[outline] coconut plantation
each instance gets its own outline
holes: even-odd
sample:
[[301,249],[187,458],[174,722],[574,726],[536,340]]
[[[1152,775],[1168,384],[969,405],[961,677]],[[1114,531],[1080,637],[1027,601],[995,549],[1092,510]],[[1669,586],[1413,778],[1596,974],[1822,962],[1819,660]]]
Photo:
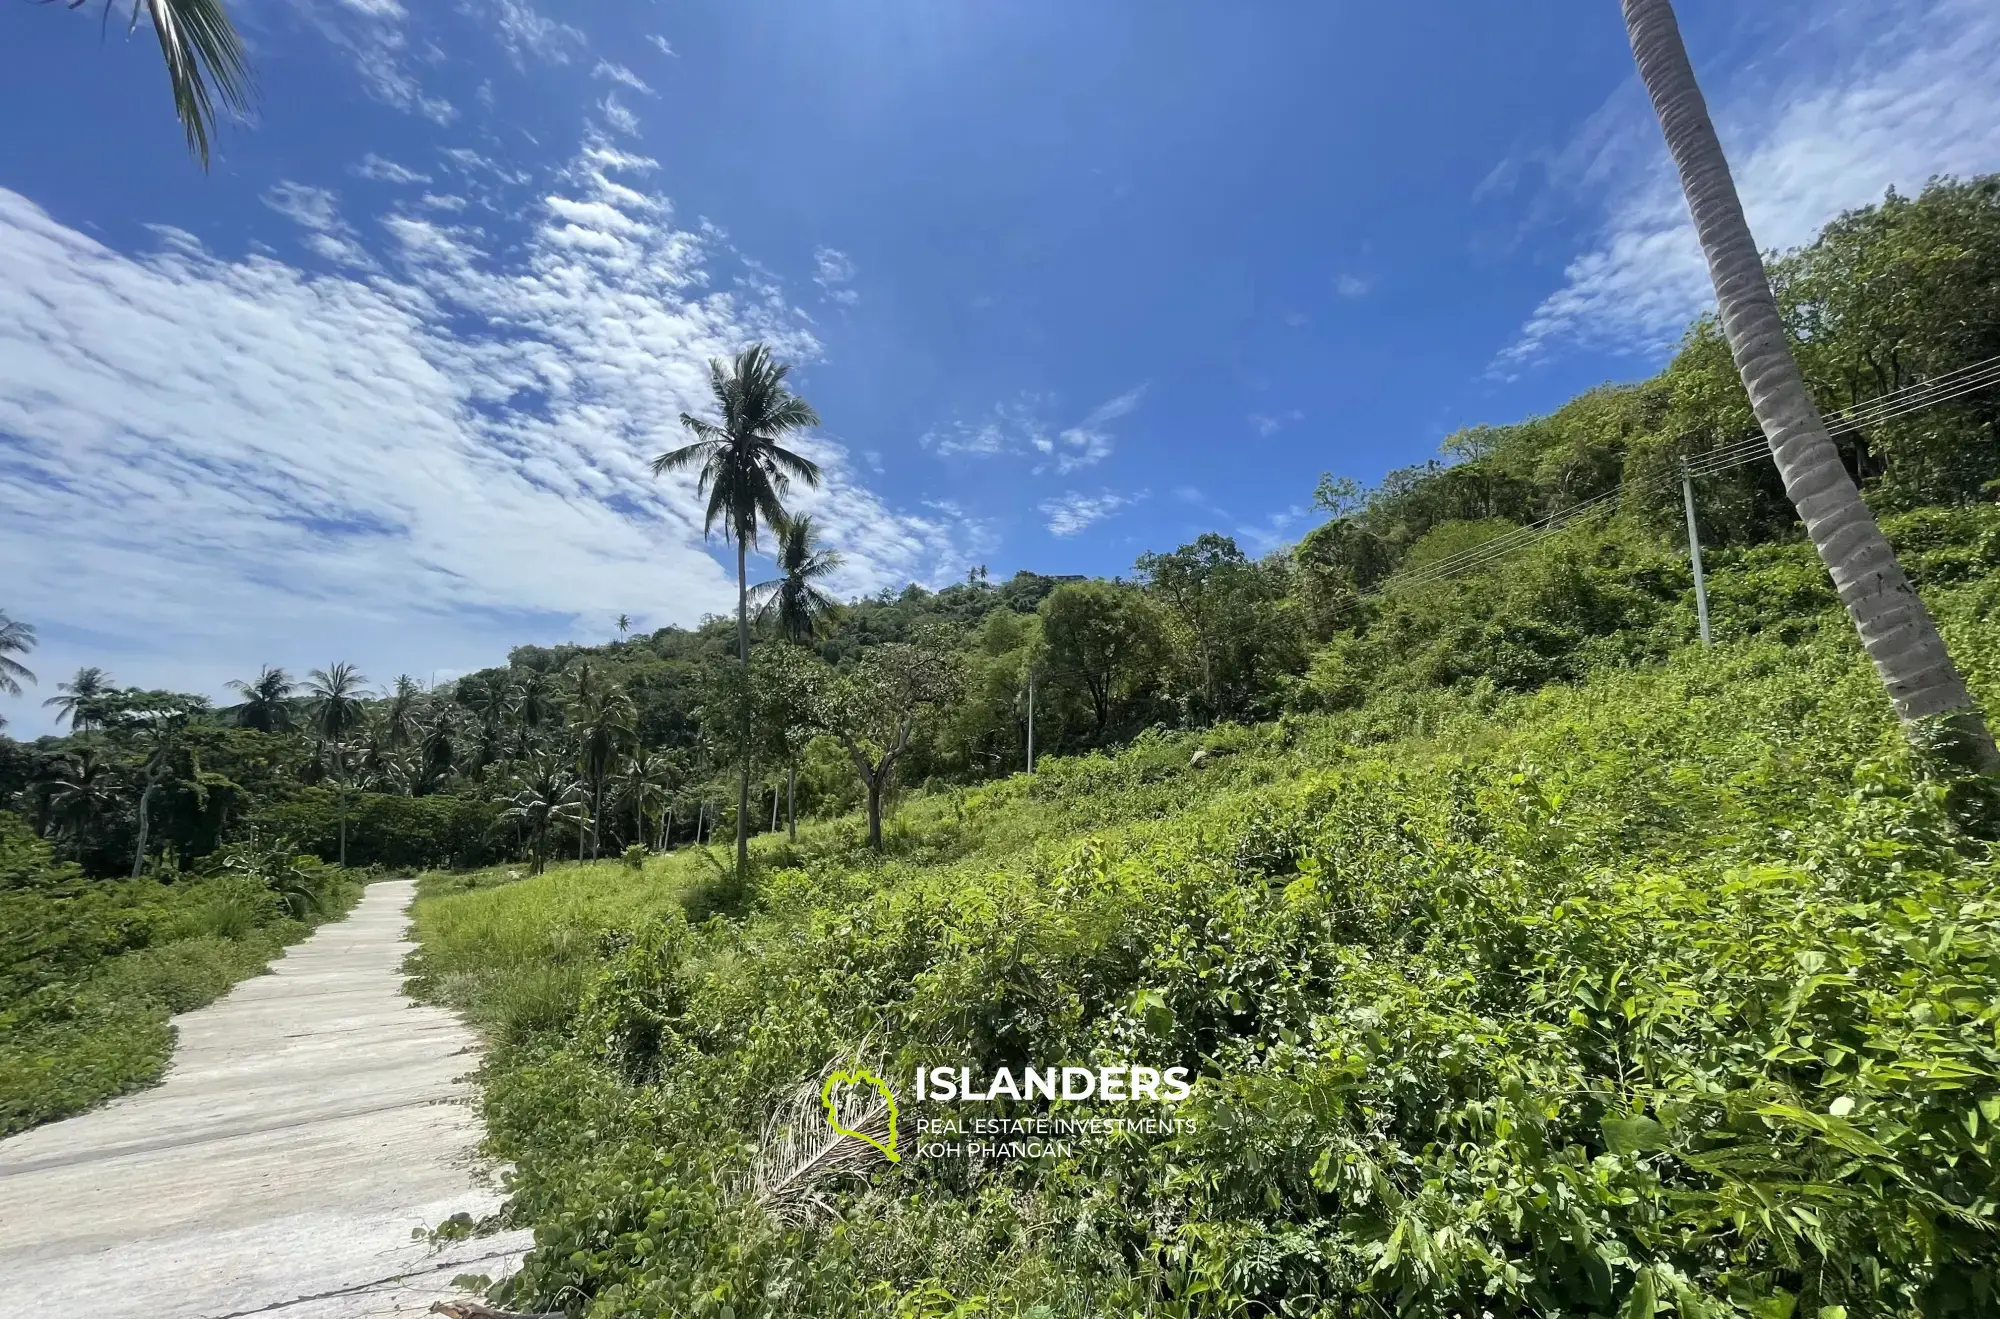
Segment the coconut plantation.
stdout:
[[[65,183],[113,172],[61,136],[1,173],[0,448],[11,548],[0,630],[0,1308],[25,1313],[584,1319],[681,1316],[1962,1319],[2000,1309],[2000,172],[1989,75],[2000,22],[1946,5],[1909,28],[1858,2],[1819,25],[1641,0],[1562,20],[1499,18],[1418,58],[1409,16],[1156,18],[853,15],[848,22],[697,6],[678,27],[477,3],[450,17],[152,0],[118,16],[159,41],[106,44],[57,11],[6,19],[141,123],[150,200]],[[1358,181],[1439,165],[1452,138],[1342,45],[1360,37],[1430,79],[1534,52],[1571,73],[1497,89],[1457,211],[1343,231],[1352,255],[1299,274],[1365,208],[1268,143],[1354,143],[1334,106],[1369,106],[1413,145],[1347,161]],[[1184,175],[1267,192],[1248,212],[1185,199]],[[1415,225],[1450,225],[1446,279],[1395,241]],[[805,233],[874,233],[809,243],[802,276],[753,256]],[[579,97],[587,128],[553,165],[537,149]],[[1200,78],[1169,102],[1127,49]],[[1021,80],[1119,93],[1035,105]],[[843,221],[851,192],[919,207]],[[1969,97],[1949,124],[1922,109],[1940,87]],[[165,218],[119,233],[105,199]],[[935,305],[939,261],[976,272]],[[339,149],[338,171],[264,157]],[[1573,208],[1616,183],[1592,229]]]

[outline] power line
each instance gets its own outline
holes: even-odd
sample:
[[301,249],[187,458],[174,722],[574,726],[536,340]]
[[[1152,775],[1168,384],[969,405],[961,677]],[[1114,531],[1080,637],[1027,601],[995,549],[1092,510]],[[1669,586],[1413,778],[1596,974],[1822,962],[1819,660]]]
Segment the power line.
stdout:
[[[1515,551],[1550,537],[1618,503],[1626,493],[1673,484],[1678,472],[1626,480],[1605,492],[1458,553],[1386,579],[1379,588],[1360,597],[1373,599],[1397,588],[1430,584],[1474,572]],[[1947,402],[2000,383],[2000,355],[1882,395],[1826,418],[1829,435],[1845,435]],[[1744,438],[1687,459],[1687,475],[1697,479],[1746,465],[1769,455],[1768,442],[1761,434]]]

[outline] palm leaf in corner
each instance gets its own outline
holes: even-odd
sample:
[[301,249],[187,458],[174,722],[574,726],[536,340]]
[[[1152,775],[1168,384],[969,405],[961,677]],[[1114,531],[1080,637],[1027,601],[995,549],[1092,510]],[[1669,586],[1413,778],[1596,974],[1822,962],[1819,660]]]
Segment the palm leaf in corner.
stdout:
[[[220,0],[133,0],[131,27],[135,30],[143,10],[155,30],[167,70],[177,115],[186,133],[189,148],[206,170],[210,164],[210,135],[217,121],[217,98],[235,116],[247,112],[251,93],[251,80],[241,41]],[[81,7],[88,0],[71,0],[70,9]],[[105,0],[107,21],[115,0]]]
[[832,1182],[861,1176],[886,1158],[883,1147],[893,1147],[892,1102],[873,1086],[856,1084],[836,1088],[834,1098],[840,1132],[829,1121],[823,1098],[827,1079],[843,1068],[836,1062],[785,1096],[767,1121],[746,1188],[748,1195],[776,1219],[806,1224],[835,1212],[823,1192]]

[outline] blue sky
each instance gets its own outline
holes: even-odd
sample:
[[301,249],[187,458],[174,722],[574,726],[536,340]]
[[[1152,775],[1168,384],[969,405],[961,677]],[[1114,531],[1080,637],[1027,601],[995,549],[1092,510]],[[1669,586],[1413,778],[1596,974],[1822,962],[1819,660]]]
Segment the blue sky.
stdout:
[[[1210,528],[1268,550],[1308,530],[1314,478],[1327,469],[1366,480],[1430,456],[1456,427],[1532,416],[1591,384],[1649,373],[1707,298],[1706,282],[1610,0],[1508,6],[1429,0],[1400,5],[708,0],[531,7],[525,0],[235,0],[261,86],[255,122],[226,128],[205,178],[182,151],[149,33],[100,41],[98,11],[19,6],[0,20],[12,59],[0,106],[17,126],[0,158],[0,555],[11,566],[0,607],[41,627],[42,696],[76,664],[101,663],[122,681],[210,692],[268,662],[298,670],[349,658],[375,679],[442,676],[496,662],[513,643],[603,639],[620,611],[651,627],[729,608],[734,591],[688,484],[651,478],[643,462],[675,441],[678,412],[701,407],[705,358],[763,337],[790,359],[826,426],[808,442],[832,478],[813,500],[848,558],[848,591],[960,579],[970,567],[1111,573]],[[2000,13],[1975,0],[1687,1],[1681,13],[1762,240],[1783,247],[1890,185],[2000,168]],[[4,710],[22,734],[48,727],[33,699]]]

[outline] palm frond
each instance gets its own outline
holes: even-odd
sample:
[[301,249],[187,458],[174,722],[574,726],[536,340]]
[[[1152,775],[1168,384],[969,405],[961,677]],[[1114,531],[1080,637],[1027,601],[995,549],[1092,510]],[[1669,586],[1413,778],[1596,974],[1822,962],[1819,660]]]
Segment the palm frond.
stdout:
[[870,1142],[891,1143],[892,1105],[871,1086],[853,1085],[835,1098],[841,1127],[870,1139],[833,1131],[822,1098],[827,1079],[846,1065],[836,1061],[785,1096],[766,1123],[746,1186],[747,1194],[776,1219],[804,1224],[835,1213],[825,1193],[838,1181],[860,1177],[886,1160],[882,1150]]
[[[217,119],[215,102],[218,96],[231,113],[241,115],[247,111],[253,87],[240,39],[219,0],[144,0],[144,7],[154,27],[167,69],[176,111],[182,123],[190,149],[207,170],[210,162],[210,137]],[[135,0],[132,22],[137,23],[140,4]]]

